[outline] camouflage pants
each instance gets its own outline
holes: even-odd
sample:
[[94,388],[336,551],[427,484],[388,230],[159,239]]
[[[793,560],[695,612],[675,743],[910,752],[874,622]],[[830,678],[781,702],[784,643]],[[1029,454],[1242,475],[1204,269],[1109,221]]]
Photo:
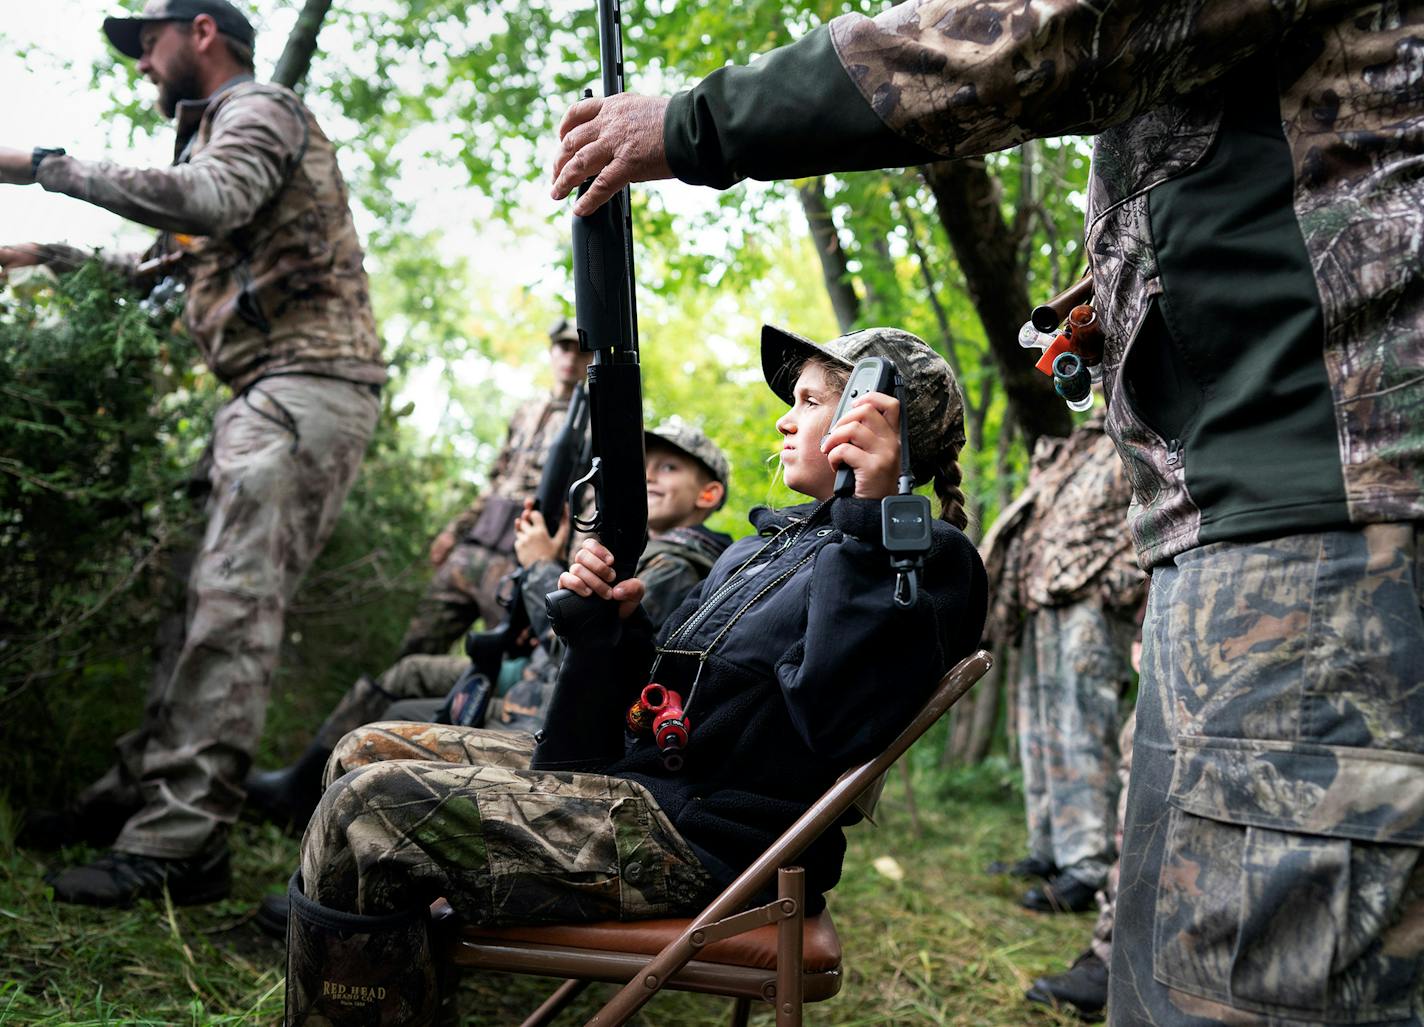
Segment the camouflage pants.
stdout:
[[385,719],[385,711],[393,703],[401,700],[444,697],[470,663],[469,657],[461,655],[416,655],[405,656],[374,681],[364,676],[355,683],[342,698],[320,727],[315,738],[316,743],[328,749],[334,749],[347,733],[374,721]]
[[528,770],[535,740],[529,735],[450,726],[391,722],[364,727],[342,739],[327,767],[328,787],[303,839],[301,862],[305,893],[323,906],[365,914],[400,912],[444,895],[464,918],[483,924],[550,923],[642,918],[695,913],[716,893],[708,875],[647,791],[632,781],[598,775]]
[[457,542],[435,572],[408,626],[397,655],[397,660],[413,654],[445,655],[454,643],[479,619],[490,628],[503,621],[506,613],[496,600],[499,582],[516,567],[512,554],[501,553],[468,539]]
[[1204,545],[1155,570],[1144,633],[1143,669],[1111,966],[1111,1022],[1120,1025],[1360,1023],[1419,1024],[1424,959],[1424,576],[1424,531],[1412,524],[1379,524],[1357,530],[1304,534],[1266,542]]
[[1130,650],[1135,627],[1129,620],[1109,612],[1096,600],[1034,611],[1025,628],[1019,668],[1017,717],[1030,855],[1051,862],[1076,879],[1094,888],[1101,887],[1114,857],[1115,806],[1118,794],[1114,740],[1118,730],[1120,697],[1131,675]]
[[262,730],[271,678],[277,663],[286,604],[332,531],[379,417],[380,401],[368,387],[320,377],[294,375],[266,378],[219,410],[212,440],[206,527],[188,578],[186,622],[170,672],[152,687],[139,730],[119,739],[119,765],[95,787],[138,798],[143,807],[130,819],[114,845],[121,851],[167,858],[191,856],[235,818],[243,800],[242,782]]
[[[1108,872],[1105,885],[1095,896],[1099,909],[1099,916],[1094,927],[1090,948],[1104,964],[1110,964],[1116,900],[1120,882],[1121,861],[1117,859]],[[1120,787],[1117,815],[1118,827],[1115,840],[1117,848],[1121,850],[1123,835],[1123,825],[1126,819],[1126,803],[1131,767],[1136,718],[1134,713],[1130,714],[1119,736],[1119,754],[1118,775]]]

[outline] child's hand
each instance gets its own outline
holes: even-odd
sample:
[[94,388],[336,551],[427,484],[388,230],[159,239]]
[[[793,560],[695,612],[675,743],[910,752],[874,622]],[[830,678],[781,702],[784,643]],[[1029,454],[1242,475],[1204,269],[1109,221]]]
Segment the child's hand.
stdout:
[[569,569],[560,575],[559,586],[585,597],[593,596],[619,602],[618,612],[620,619],[626,619],[640,603],[646,590],[644,584],[636,577],[614,584],[615,575],[612,552],[594,539],[587,539],[575,554]]
[[855,497],[878,499],[896,493],[900,467],[899,402],[893,397],[876,391],[857,398],[849,410],[824,438],[821,447],[833,468],[851,467],[855,474]]

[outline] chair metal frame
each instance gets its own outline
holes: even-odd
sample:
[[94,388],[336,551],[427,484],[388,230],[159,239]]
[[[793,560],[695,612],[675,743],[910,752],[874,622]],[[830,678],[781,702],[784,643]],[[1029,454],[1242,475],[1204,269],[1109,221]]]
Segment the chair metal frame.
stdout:
[[[663,987],[722,995],[736,999],[732,1024],[745,1025],[753,998],[769,1002],[775,1007],[777,1027],[801,1027],[803,1003],[825,1000],[840,991],[840,965],[806,971],[802,958],[805,927],[803,870],[790,864],[821,834],[841,820],[861,796],[876,784],[891,766],[993,666],[992,656],[981,650],[960,661],[942,678],[922,711],[877,757],[846,772],[730,885],[697,915],[679,923],[680,931],[652,957],[633,946],[609,948],[609,934],[624,928],[631,937],[642,923],[587,925],[591,945],[577,944],[580,924],[557,928],[563,940],[553,944],[538,940],[538,928],[465,928],[456,939],[449,956],[456,966],[543,976],[562,976],[568,979],[524,1022],[523,1027],[541,1027],[552,1022],[593,980],[620,983],[624,985],[587,1023],[587,1027],[623,1025]],[[716,942],[758,929],[768,941],[774,930],[775,968],[697,958]],[[776,876],[779,896],[768,904],[745,908]],[[815,926],[835,932],[828,920]]]

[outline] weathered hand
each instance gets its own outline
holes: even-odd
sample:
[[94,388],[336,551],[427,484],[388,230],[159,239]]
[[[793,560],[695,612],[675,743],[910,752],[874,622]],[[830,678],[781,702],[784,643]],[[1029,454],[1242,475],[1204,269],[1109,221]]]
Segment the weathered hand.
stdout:
[[562,199],[589,177],[595,177],[591,188],[575,203],[574,212],[582,217],[591,214],[623,187],[631,183],[672,178],[663,143],[663,125],[668,99],[623,93],[609,97],[582,99],[566,113],[559,128],[560,147],[553,166],[553,199]]
[[32,169],[32,151],[23,151],[6,147],[0,147],[0,183],[11,184],[32,184],[34,180]]
[[897,491],[900,455],[899,418],[901,406],[896,399],[885,394],[872,392],[856,399],[848,412],[826,436],[820,447],[834,468],[848,466],[855,471],[855,497],[877,499],[893,494]]
[[561,574],[558,582],[559,586],[585,597],[594,596],[619,602],[618,613],[620,619],[626,619],[640,603],[646,590],[640,579],[633,577],[613,585],[615,574],[612,552],[594,539],[587,539],[575,554],[569,569]]

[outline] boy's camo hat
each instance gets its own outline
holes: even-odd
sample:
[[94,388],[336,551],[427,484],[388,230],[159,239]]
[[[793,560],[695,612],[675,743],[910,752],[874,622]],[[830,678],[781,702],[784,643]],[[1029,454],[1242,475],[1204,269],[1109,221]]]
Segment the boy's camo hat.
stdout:
[[850,370],[861,357],[876,356],[890,360],[904,379],[904,402],[908,411],[912,471],[917,485],[931,480],[946,458],[957,453],[966,441],[961,390],[946,360],[915,335],[899,329],[880,327],[854,332],[821,345],[795,333],[769,325],[762,326],[761,355],[764,376],[772,391],[789,405],[794,403],[793,390],[803,364],[814,356]]
[[140,14],[133,17],[106,17],[103,23],[104,32],[119,52],[137,60],[142,54],[140,35],[144,24],[166,21],[191,22],[201,14],[212,17],[219,32],[250,48],[255,47],[255,31],[251,23],[238,8],[225,0],[148,0]]
[[676,418],[671,418],[645,433],[648,445],[655,441],[688,455],[703,465],[715,480],[725,486],[729,485],[730,469],[728,459],[720,448],[700,430]]

